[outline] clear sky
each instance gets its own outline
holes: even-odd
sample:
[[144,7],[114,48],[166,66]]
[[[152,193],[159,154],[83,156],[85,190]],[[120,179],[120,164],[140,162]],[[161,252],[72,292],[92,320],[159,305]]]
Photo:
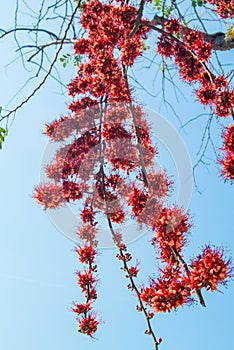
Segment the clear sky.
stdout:
[[[80,266],[73,251],[74,243],[59,232],[52,224],[45,213],[32,198],[33,186],[38,185],[41,159],[47,140],[43,134],[44,124],[66,112],[67,97],[61,93],[61,89],[57,83],[50,79],[47,85],[24,107],[17,114],[6,141],[0,154],[0,211],[1,215],[0,258],[0,349],[7,350],[64,350],[102,350],[153,349],[152,339],[143,333],[146,328],[143,316],[135,310],[136,298],[130,294],[114,249],[100,250],[98,299],[94,306],[103,321],[97,334],[95,341],[78,333],[74,315],[71,311],[72,301],[83,301],[77,282],[75,272]],[[203,293],[207,304],[206,310],[199,305],[190,307],[186,306],[173,313],[156,315],[153,321],[153,326],[157,335],[163,338],[160,350],[231,349],[233,341],[234,308],[233,295],[233,282],[216,293]],[[233,186],[223,183],[217,175],[217,167],[212,152],[209,148],[207,154],[209,164],[208,171],[201,165],[197,168],[196,177],[201,194],[194,189],[190,205],[194,226],[191,232],[190,243],[186,250],[186,257],[194,256],[205,243],[225,246],[229,254],[234,255],[233,202]],[[6,40],[0,44],[0,76],[1,82],[0,105],[5,106],[31,73],[23,69],[19,60],[5,68],[14,57],[14,40]],[[157,264],[147,235],[128,246],[133,256],[141,262],[142,272],[139,276],[139,284],[147,281],[147,276],[155,272]],[[179,135],[185,143],[193,165],[197,160],[196,154],[200,145],[205,123],[204,119],[200,118],[190,123]],[[204,110],[195,104],[192,91],[178,82],[189,102],[180,99],[177,105],[170,89],[167,96],[172,100],[183,123],[193,118]],[[144,101],[150,109],[159,112],[161,97],[151,97],[138,89],[136,93],[139,101]],[[6,3],[0,15],[1,26],[12,26],[12,11],[14,0]],[[172,171],[176,168],[165,146],[161,145],[160,164]],[[170,110],[161,109],[161,113],[179,131],[180,123]],[[212,130],[213,139],[218,148],[222,144],[219,135],[221,128],[215,121]],[[141,78],[149,90],[152,88],[150,75],[145,72]],[[64,84],[70,82],[72,70],[68,69],[62,72]],[[11,106],[15,105],[27,92],[27,87],[12,102]],[[155,82],[156,89],[160,89],[161,79]]]

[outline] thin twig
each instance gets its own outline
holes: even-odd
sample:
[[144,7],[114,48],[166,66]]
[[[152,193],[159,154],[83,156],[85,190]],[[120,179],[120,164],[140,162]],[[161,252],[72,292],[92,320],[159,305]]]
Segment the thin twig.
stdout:
[[64,33],[64,35],[62,39],[58,49],[52,62],[47,73],[44,77],[43,79],[28,97],[24,100],[16,107],[12,110],[8,112],[4,117],[3,115],[0,119],[0,122],[4,119],[9,117],[11,114],[15,113],[33,97],[38,90],[43,86],[47,79],[50,75],[52,71],[54,66],[57,61],[60,51],[62,50],[63,44],[66,39],[67,34],[74,18],[77,12],[79,7],[82,0],[79,0],[71,16],[70,20]]

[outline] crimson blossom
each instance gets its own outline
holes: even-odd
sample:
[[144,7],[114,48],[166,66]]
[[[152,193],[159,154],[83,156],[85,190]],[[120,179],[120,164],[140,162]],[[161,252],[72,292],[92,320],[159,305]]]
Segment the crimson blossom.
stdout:
[[[128,80],[128,70],[142,53],[142,45],[150,30],[149,22],[141,18],[136,7],[125,1],[111,1],[106,3],[98,0],[92,0],[83,4],[80,22],[85,35],[76,41],[74,47],[75,54],[84,58],[78,69],[77,75],[69,84],[68,91],[73,100],[69,106],[69,114],[46,125],[45,133],[54,142],[61,142],[54,159],[46,168],[48,183],[39,185],[35,190],[34,198],[46,209],[53,209],[71,202],[79,202],[81,225],[77,230],[77,238],[81,242],[75,250],[84,269],[77,272],[77,282],[84,296],[84,303],[75,303],[72,309],[76,315],[79,324],[78,331],[92,337],[97,330],[100,321],[92,306],[98,297],[97,288],[97,265],[96,260],[100,227],[99,223],[102,218],[106,219],[110,233],[118,251],[117,256],[128,280],[128,288],[135,293],[137,300],[137,310],[143,314],[146,319],[148,328],[146,333],[152,336],[156,350],[163,339],[156,337],[150,321],[157,312],[169,312],[195,300],[196,294],[201,305],[206,306],[202,293],[204,289],[214,291],[232,276],[231,260],[226,260],[222,248],[206,246],[200,254],[187,263],[184,257],[184,251],[192,225],[190,216],[184,209],[168,203],[168,198],[173,184],[164,170],[155,170],[154,162],[157,155],[157,147],[152,143],[150,127],[142,107],[134,101],[133,92]],[[202,34],[192,29],[188,29],[180,41],[178,37],[182,27],[178,19],[169,19],[165,24],[159,38],[158,51],[161,56],[173,58],[183,79],[188,82],[198,83],[197,96],[200,102],[215,108],[218,116],[227,118],[233,106],[234,94],[225,77],[216,75],[209,69],[209,61],[212,51],[211,43],[206,43]],[[133,258],[128,249],[121,231],[121,224],[126,223],[129,218],[134,219],[140,227],[147,227],[151,233],[151,242],[161,262],[159,276],[150,278],[149,285],[137,286],[136,280],[140,271],[139,262],[132,263]],[[233,126],[225,136],[225,151],[233,156]],[[232,7],[227,4],[225,11],[219,4],[216,11],[230,15]]]
[[222,150],[224,151],[224,155],[221,159],[220,162],[222,165],[223,171],[222,169],[222,174],[225,180],[228,180],[233,181],[234,179],[234,124],[231,124],[230,126],[226,128],[224,133],[223,134],[224,141],[224,145]]

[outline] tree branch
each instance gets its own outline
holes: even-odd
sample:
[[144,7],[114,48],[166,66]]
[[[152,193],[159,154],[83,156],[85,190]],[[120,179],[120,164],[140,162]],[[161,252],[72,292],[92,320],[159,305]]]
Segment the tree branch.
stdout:
[[13,33],[15,34],[18,31],[25,31],[29,33],[30,32],[40,32],[44,33],[57,40],[59,40],[59,38],[55,33],[48,30],[39,28],[18,27],[13,29],[5,30],[0,28],[0,39],[1,39],[6,36]]
[[[76,40],[74,39],[64,39],[66,40],[60,39],[56,39],[58,40],[53,40],[45,44],[38,46],[40,45],[25,45],[20,48],[23,49],[35,48],[36,52],[33,53],[27,60],[27,62],[29,62],[42,51],[46,48],[50,46],[62,44],[74,44]],[[17,52],[19,50],[18,48]]]
[[143,14],[144,4],[145,6],[145,0],[141,0],[140,3],[138,11],[138,13],[134,27],[131,33],[130,32],[130,37],[133,37],[136,32],[137,32],[138,28],[141,23],[141,19]]
[[3,119],[7,118],[14,113],[15,113],[33,97],[38,90],[43,86],[47,79],[50,75],[52,71],[54,66],[57,61],[59,54],[63,47],[63,44],[65,40],[71,25],[81,3],[81,0],[79,0],[70,18],[70,19],[60,43],[58,50],[57,50],[54,58],[48,70],[48,71],[42,80],[32,92],[30,95],[28,95],[26,99],[22,101],[19,105],[12,110],[11,110],[5,115],[0,118],[0,123]]

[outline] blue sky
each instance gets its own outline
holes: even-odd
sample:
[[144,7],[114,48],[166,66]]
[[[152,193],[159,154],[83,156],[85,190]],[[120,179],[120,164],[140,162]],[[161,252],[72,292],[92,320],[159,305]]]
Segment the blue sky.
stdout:
[[[18,112],[0,155],[1,170],[0,175],[0,211],[1,215],[0,274],[1,295],[0,302],[0,348],[6,350],[44,350],[83,349],[87,350],[120,349],[153,349],[151,338],[144,334],[146,320],[135,310],[136,298],[130,294],[118,261],[115,257],[116,251],[112,249],[100,250],[99,263],[99,298],[95,305],[98,313],[103,321],[97,334],[97,340],[92,340],[78,333],[75,318],[70,309],[73,301],[80,301],[83,297],[76,283],[75,271],[80,267],[73,251],[74,243],[62,235],[51,223],[46,214],[31,197],[34,186],[38,184],[41,158],[48,139],[43,134],[44,124],[66,112],[67,96],[63,95],[57,83],[50,79],[47,85],[23,108]],[[229,349],[233,341],[232,330],[234,322],[233,307],[233,282],[226,288],[222,288],[220,293],[203,293],[207,304],[206,310],[200,306],[185,307],[169,314],[156,315],[153,324],[156,334],[164,339],[160,350],[182,350]],[[193,217],[194,226],[191,232],[190,243],[186,250],[186,257],[194,256],[205,243],[225,246],[229,253],[234,255],[233,220],[234,215],[233,202],[233,186],[223,183],[218,176],[214,157],[208,148],[207,156],[210,163],[208,172],[201,164],[196,173],[201,195],[194,189],[190,206]],[[17,61],[6,69],[6,64],[13,59],[13,40],[1,42],[0,74],[1,84],[0,104],[5,106],[31,72],[26,72]],[[157,265],[148,237],[144,236],[128,247],[133,256],[141,262],[142,272],[139,276],[139,284],[147,281],[147,276],[155,272]],[[206,120],[200,118],[181,131],[180,135],[187,147],[192,163],[196,163],[196,155]],[[177,105],[170,89],[167,94],[175,104],[183,123],[204,111],[200,107],[195,105],[191,89],[180,85],[188,99],[188,104],[181,99]],[[161,100],[137,91],[138,100],[146,102],[148,107],[158,112]],[[172,172],[176,170],[166,149],[161,145],[160,163]],[[13,0],[9,1],[1,14],[0,21],[9,24]],[[220,134],[221,126],[214,121],[212,132],[214,141],[217,146],[221,145]],[[161,110],[162,114],[179,130],[180,124],[171,111]],[[62,72],[65,83],[70,82],[72,69],[68,69]],[[30,89],[30,85],[16,97],[11,106],[15,105]],[[143,80],[147,87],[151,88],[150,77],[145,73]],[[161,81],[155,83],[160,87]]]

